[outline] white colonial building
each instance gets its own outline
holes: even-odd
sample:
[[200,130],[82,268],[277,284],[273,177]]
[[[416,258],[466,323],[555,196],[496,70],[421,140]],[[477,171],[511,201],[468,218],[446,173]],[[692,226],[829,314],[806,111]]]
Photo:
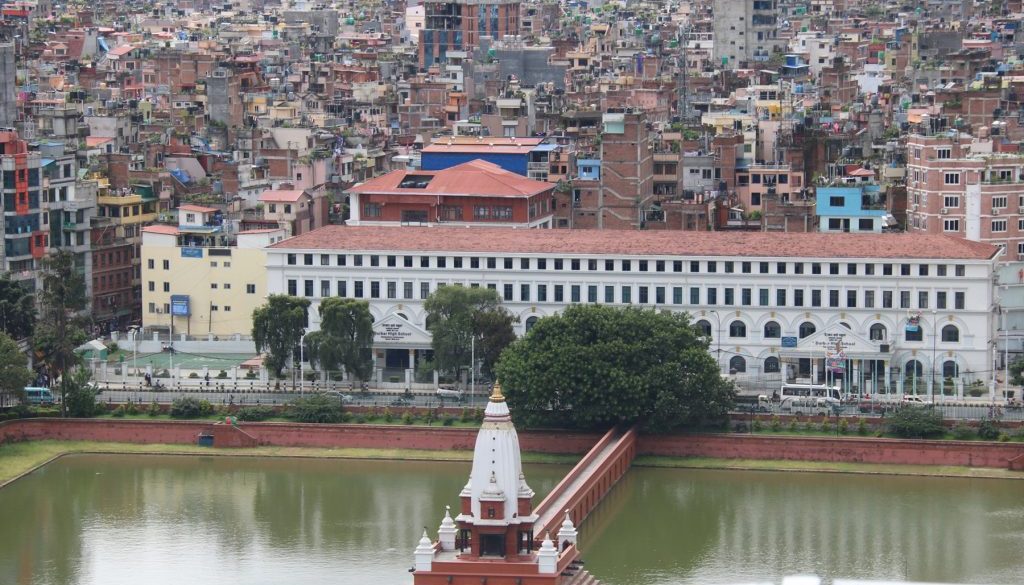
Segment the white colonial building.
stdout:
[[993,276],[997,247],[938,235],[876,234],[565,231],[424,227],[358,227],[328,226],[281,242],[267,249],[268,293],[308,297],[313,301],[311,328],[318,327],[317,300],[330,296],[368,299],[375,321],[378,376],[386,369],[405,373],[406,381],[431,343],[422,302],[443,284],[494,288],[503,299],[505,307],[520,318],[519,333],[527,331],[537,320],[577,303],[627,305],[688,312],[709,337],[723,372],[770,390],[785,380],[808,379],[823,382],[829,369],[846,388],[864,393],[963,394],[965,384],[989,381],[992,372]]

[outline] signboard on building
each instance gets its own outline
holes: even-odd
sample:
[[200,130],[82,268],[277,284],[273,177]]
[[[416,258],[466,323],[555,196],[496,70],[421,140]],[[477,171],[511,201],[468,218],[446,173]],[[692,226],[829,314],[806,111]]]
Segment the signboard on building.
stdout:
[[796,348],[798,345],[798,338],[794,336],[785,336],[781,338],[781,347],[786,348]]
[[374,340],[384,342],[399,342],[404,341],[412,337],[413,333],[408,323],[394,321],[381,323],[379,327],[375,328]]
[[190,316],[190,297],[187,295],[171,295],[171,312],[172,316]]
[[203,248],[185,247],[181,247],[181,257],[186,258],[203,258]]

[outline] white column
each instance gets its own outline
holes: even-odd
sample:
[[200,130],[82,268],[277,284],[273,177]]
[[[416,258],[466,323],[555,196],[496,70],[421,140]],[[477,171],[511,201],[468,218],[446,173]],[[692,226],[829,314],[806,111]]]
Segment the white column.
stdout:
[[434,554],[433,546],[427,534],[425,529],[417,547],[414,552],[415,566],[416,571],[430,572],[432,568],[432,561]]
[[558,551],[554,545],[550,537],[550,532],[545,537],[537,554],[538,564],[538,573],[543,574],[555,574],[557,570]]
[[440,545],[442,550],[447,551],[454,551],[457,531],[457,528],[450,514],[450,506],[445,506],[445,515],[438,531]]
[[558,533],[558,539],[559,547],[563,547],[566,542],[573,545],[577,544],[578,533],[572,521],[568,509],[565,512],[565,518]]

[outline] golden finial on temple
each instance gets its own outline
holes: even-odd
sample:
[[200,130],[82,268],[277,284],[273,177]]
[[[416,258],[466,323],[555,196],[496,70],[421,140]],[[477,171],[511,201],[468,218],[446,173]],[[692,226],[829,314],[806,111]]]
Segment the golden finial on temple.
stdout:
[[501,386],[499,381],[495,381],[490,399],[491,402],[504,402],[505,398],[502,393]]

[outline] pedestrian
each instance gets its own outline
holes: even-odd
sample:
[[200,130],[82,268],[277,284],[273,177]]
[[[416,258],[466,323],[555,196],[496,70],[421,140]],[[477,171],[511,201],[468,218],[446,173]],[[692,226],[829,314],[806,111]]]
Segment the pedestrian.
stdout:
[[207,387],[209,387],[210,383],[210,377],[208,372],[207,372],[204,377],[205,382]]

